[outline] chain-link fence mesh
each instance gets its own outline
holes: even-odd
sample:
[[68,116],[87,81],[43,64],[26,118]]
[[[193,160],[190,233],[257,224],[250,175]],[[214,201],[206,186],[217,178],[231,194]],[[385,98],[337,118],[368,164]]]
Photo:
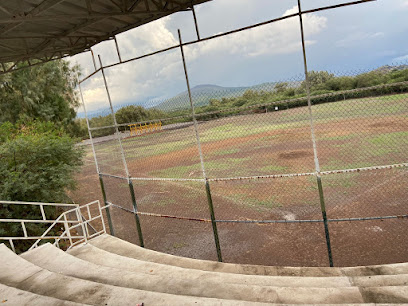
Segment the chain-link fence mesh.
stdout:
[[[309,71],[307,81],[300,76],[285,80],[244,87],[195,86],[173,97],[157,98],[144,101],[143,106],[129,105],[114,106],[107,100],[105,109],[89,115],[92,144],[104,186],[105,202],[110,205],[115,234],[119,237],[155,250],[183,256],[214,260],[222,258],[228,262],[271,265],[322,266],[329,264],[328,251],[332,252],[335,266],[362,265],[408,261],[404,238],[407,233],[407,194],[408,178],[406,153],[408,149],[408,66],[394,65],[356,72]],[[174,86],[185,85],[183,59],[174,70]],[[102,91],[104,75],[98,75],[91,85],[95,93]],[[108,74],[108,91],[120,69],[116,68]],[[145,77],[160,86],[161,71]],[[171,58],[180,57],[176,49],[165,55]],[[158,63],[165,63],[165,56],[160,55]],[[147,65],[157,66],[152,59]],[[115,111],[116,123],[110,109]]]

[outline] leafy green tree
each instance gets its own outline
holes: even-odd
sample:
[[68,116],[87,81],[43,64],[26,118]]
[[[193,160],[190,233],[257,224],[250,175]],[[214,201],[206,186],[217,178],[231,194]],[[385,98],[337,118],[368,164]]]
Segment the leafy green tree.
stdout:
[[68,131],[74,131],[76,112],[75,110],[78,106],[78,99],[75,92],[76,80],[76,76],[80,67],[71,67],[67,61],[62,60],[58,60],[19,70],[12,73],[0,76],[0,122],[8,121],[14,123],[21,119],[28,120],[26,119],[54,122],[57,126],[65,128]]
[[[326,71],[311,71],[309,72],[308,73],[308,77],[310,88],[310,90],[319,90],[326,89],[325,85],[327,82],[335,77],[334,74],[332,74]],[[302,90],[306,90],[306,83],[307,82],[303,81],[300,86]]]
[[[82,164],[83,150],[75,145],[75,141],[65,133],[62,128],[51,122],[32,121],[25,124],[21,122],[14,124],[7,122],[0,125],[0,199],[14,201],[47,202],[67,202],[66,190],[75,188],[74,174]],[[24,219],[41,218],[40,212],[37,206],[13,205],[0,205],[0,218],[19,218]],[[22,235],[20,224],[1,224],[0,235],[15,236]],[[27,229],[31,235],[37,235],[42,233],[46,227],[36,224],[27,224]],[[50,217],[55,217],[57,211],[50,207],[45,213]],[[28,244],[23,242],[15,246],[22,251]]]
[[329,79],[326,83],[325,86],[328,90],[336,91],[343,90],[348,90],[356,88],[356,81],[354,77],[342,76],[344,77],[337,77]]
[[128,123],[146,121],[148,120],[164,118],[165,117],[165,113],[159,110],[155,109],[145,109],[144,107],[140,106],[131,105],[129,106],[123,107],[116,112],[116,118],[118,123]]
[[280,82],[275,85],[274,90],[279,94],[284,92],[289,88],[289,84],[286,82]]

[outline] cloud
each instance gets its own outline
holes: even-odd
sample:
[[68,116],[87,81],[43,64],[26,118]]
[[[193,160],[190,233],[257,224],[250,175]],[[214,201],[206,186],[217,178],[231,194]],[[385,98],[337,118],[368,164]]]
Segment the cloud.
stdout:
[[357,31],[350,34],[343,39],[337,41],[336,44],[337,47],[348,47],[357,44],[361,44],[362,41],[364,41],[372,39],[378,39],[383,37],[386,35],[382,32],[377,32],[373,33]]
[[[114,105],[144,101],[152,97],[165,97],[169,90],[174,84],[183,80],[182,68],[180,58],[180,50],[174,50],[162,54],[106,69],[106,73],[110,94]],[[170,20],[171,16],[150,23],[138,28],[119,35],[117,39],[123,59],[127,59],[154,51],[159,50],[178,43],[175,38],[166,26]],[[99,73],[85,82],[82,87],[84,99],[86,103],[87,111],[93,111],[99,109],[107,110],[109,106],[103,81],[102,75]],[[94,70],[91,57],[82,55],[76,57],[72,61],[80,63],[82,67],[85,67],[84,75],[87,75]],[[102,58],[110,59],[117,62],[116,50],[111,45],[109,49],[100,47],[97,53],[104,53]],[[98,46],[93,49],[97,50]],[[103,63],[108,63],[107,60]]]
[[[107,74],[109,88],[114,105],[137,102],[152,99],[156,97],[164,98],[185,90],[184,74],[179,49],[175,50],[108,69]],[[292,53],[301,50],[299,19],[294,17],[289,19],[235,34],[192,45],[185,49],[187,61],[191,63],[198,63],[206,74],[204,64],[200,61],[203,56],[213,56],[221,58],[225,61],[230,61],[231,55],[250,59],[258,57]],[[173,16],[168,16],[117,36],[123,60],[179,44],[178,40],[169,29]],[[99,74],[83,85],[84,98],[89,111],[103,108],[107,110],[109,106],[107,100],[102,78]],[[316,43],[311,37],[321,32],[327,25],[327,18],[312,14],[304,15],[304,23],[306,38],[306,44],[310,45]],[[116,51],[111,41],[94,48],[96,53],[101,53],[105,64],[117,61]],[[87,61],[85,75],[94,70],[90,54],[80,59],[81,64]],[[295,6],[282,14],[286,16],[297,12],[297,7]],[[240,13],[245,15],[245,9]]]
[[[298,18],[294,17],[289,19],[281,21],[268,25],[259,27],[239,33],[216,39],[203,43],[196,47],[192,47],[188,56],[195,59],[203,54],[216,53],[223,54],[240,55],[248,57],[253,57],[266,55],[289,54],[297,51],[301,49],[300,34],[300,28]],[[317,42],[306,38],[319,33],[327,26],[327,18],[313,14],[309,14],[304,16],[303,20],[304,24],[306,39],[306,44],[310,45]],[[295,6],[282,15],[285,16],[298,12],[297,6]]]
[[126,57],[131,58],[131,57],[166,48],[170,46],[178,44],[178,40],[171,32],[168,28],[168,24],[171,20],[172,16],[168,16],[161,19],[154,21],[130,31],[118,35],[117,39],[121,49],[126,56]]
[[404,8],[408,8],[408,0],[403,0],[401,4],[402,7]]
[[408,54],[398,57],[392,59],[392,62],[395,63],[407,63],[408,61]]

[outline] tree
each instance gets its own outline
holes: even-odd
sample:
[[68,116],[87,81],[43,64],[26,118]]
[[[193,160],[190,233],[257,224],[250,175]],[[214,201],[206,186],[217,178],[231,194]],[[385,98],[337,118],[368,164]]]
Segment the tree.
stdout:
[[[334,74],[332,74],[326,71],[311,71],[309,72],[308,73],[308,78],[310,89],[311,90],[317,90],[328,89],[324,87],[327,82],[335,77]],[[306,83],[304,80],[301,84],[301,89],[304,90],[306,89]]]
[[[67,61],[62,60],[58,60],[15,71],[13,73],[0,76],[0,122],[4,122],[8,121],[14,123],[21,119],[28,120],[26,119],[54,122],[58,127],[62,127],[69,131],[74,131],[76,113],[75,109],[79,106],[77,95],[75,93],[76,77],[79,67],[71,67]],[[17,68],[22,67],[17,64]]]
[[[8,122],[0,124],[0,199],[13,201],[50,202],[67,202],[66,189],[73,189],[75,185],[74,174],[82,164],[83,150],[75,145],[75,141],[66,134],[62,128],[58,128],[53,122],[47,122],[31,121],[27,123],[19,122],[15,124]],[[0,205],[0,218],[17,218],[21,219],[42,218],[38,207],[19,205]],[[21,227],[17,224],[8,223],[0,228],[0,235],[14,236],[21,235]],[[36,224],[27,224],[27,230],[32,234],[41,234],[47,227]],[[45,212],[50,217],[55,217],[57,212],[52,208],[48,208]],[[28,244],[22,242],[15,246],[22,251]]]
[[289,88],[289,84],[286,82],[280,82],[275,85],[274,90],[279,94],[284,92]]
[[150,120],[163,118],[165,117],[165,113],[159,110],[155,109],[146,109],[141,106],[130,105],[130,106],[123,107],[116,112],[116,118],[118,123],[128,123],[146,121]]

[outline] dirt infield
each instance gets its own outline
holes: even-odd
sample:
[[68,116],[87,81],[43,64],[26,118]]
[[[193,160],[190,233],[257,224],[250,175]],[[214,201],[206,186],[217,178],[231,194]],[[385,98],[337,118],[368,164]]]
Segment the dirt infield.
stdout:
[[[293,173],[314,172],[314,157],[306,107],[282,111],[231,117],[200,123],[199,130],[207,177],[218,178]],[[322,171],[392,164],[407,162],[408,142],[408,95],[399,95],[324,104],[313,106],[318,155]],[[315,176],[266,179],[242,180],[212,182],[211,186],[216,220],[321,220],[322,216]],[[295,224],[236,224],[217,222],[224,261],[228,262],[272,265],[313,266],[328,266],[325,236],[322,222]],[[407,194],[408,178],[407,167],[371,171],[325,175],[322,179],[328,218],[364,218],[407,214],[408,205]],[[408,261],[408,246],[406,242],[408,219],[381,220],[329,223],[334,264],[340,266],[377,264]],[[142,136],[124,139],[123,144],[130,174],[134,177],[201,178],[202,174],[193,127],[185,127]],[[168,253],[204,259],[216,259],[213,234],[210,223],[141,216],[141,223],[146,247]],[[210,218],[203,182],[168,181],[164,182],[135,181],[134,186],[139,211],[193,218]],[[92,160],[91,151],[88,147],[86,162],[77,178],[79,189],[71,194],[74,201],[82,203],[101,198],[98,179]],[[102,172],[124,176],[122,161],[114,141],[96,144],[96,151]],[[135,243],[138,239],[133,215],[114,207],[112,211],[116,233],[120,237]],[[105,181],[108,200],[131,210],[132,204],[127,182],[107,177]]]

